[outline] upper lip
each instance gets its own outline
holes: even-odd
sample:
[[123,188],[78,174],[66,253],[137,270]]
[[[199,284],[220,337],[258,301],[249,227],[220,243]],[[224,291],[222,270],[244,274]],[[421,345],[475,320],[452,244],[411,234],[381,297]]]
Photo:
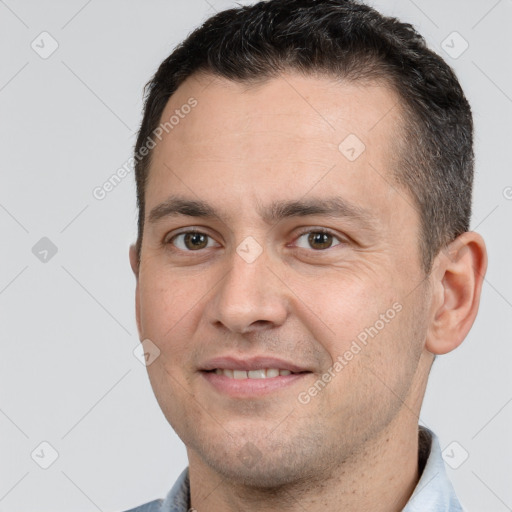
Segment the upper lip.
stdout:
[[306,368],[295,364],[285,360],[273,357],[261,356],[241,359],[229,356],[218,357],[208,360],[201,366],[201,370],[205,371],[209,371],[217,369],[222,369],[243,370],[248,371],[262,369],[275,369],[288,370],[296,373],[310,371]]

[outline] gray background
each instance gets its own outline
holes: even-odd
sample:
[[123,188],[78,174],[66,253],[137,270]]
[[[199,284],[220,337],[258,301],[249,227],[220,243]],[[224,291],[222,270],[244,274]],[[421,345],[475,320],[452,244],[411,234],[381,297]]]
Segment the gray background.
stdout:
[[[135,190],[132,173],[100,202],[91,193],[129,159],[141,116],[143,86],[174,46],[209,15],[235,4],[229,0],[106,1],[80,0],[47,2],[0,0],[0,167],[0,226],[2,237],[0,276],[0,511],[119,511],[165,495],[187,463],[185,449],[165,420],[152,393],[144,366],[132,353],[138,342],[134,313],[134,280],[128,262],[128,247],[136,235]],[[420,421],[436,431],[453,467],[447,470],[467,511],[501,512],[512,509],[512,442],[507,434],[512,424],[511,346],[512,311],[511,238],[512,201],[511,144],[512,95],[511,50],[512,0],[378,0],[373,5],[414,24],[455,69],[475,112],[477,165],[473,225],[487,240],[490,258],[479,317],[463,346],[435,362]],[[46,236],[58,250],[54,256],[48,243]],[[464,42],[455,31],[470,45],[463,54]]]

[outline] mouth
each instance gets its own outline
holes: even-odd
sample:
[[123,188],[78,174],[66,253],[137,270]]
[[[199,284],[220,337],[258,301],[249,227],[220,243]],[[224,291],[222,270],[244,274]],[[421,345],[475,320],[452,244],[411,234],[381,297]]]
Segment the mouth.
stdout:
[[311,373],[307,371],[293,372],[287,369],[266,368],[251,370],[243,370],[224,368],[218,368],[211,370],[205,372],[209,373],[213,373],[224,376],[230,379],[267,379],[282,376],[297,375],[295,374]]
[[233,398],[255,398],[277,393],[288,389],[314,372],[309,370],[288,361],[271,357],[256,357],[243,360],[227,356],[213,359],[205,363],[200,371],[210,389],[221,395]]
[[[294,385],[303,380],[313,373],[308,371],[294,373],[289,370],[269,369],[262,369],[249,371],[226,369],[216,369],[209,371],[202,371],[201,373],[209,388],[218,394],[229,398],[238,399],[254,399],[268,395],[272,395],[292,389]],[[305,389],[305,384],[304,381],[296,392]]]

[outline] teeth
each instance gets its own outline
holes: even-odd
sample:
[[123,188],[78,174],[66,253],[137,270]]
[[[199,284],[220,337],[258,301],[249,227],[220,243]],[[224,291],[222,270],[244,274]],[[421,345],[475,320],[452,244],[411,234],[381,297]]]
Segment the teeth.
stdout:
[[266,370],[264,369],[260,369],[258,370],[254,370],[247,372],[248,378],[255,379],[262,379],[266,378]]
[[260,379],[271,378],[279,376],[286,376],[292,373],[290,370],[282,369],[262,369],[247,371],[242,370],[220,369],[216,369],[215,372],[218,375],[223,375],[229,378],[240,379]]
[[222,370],[220,369],[216,369],[215,372],[218,375],[225,375],[231,378],[233,378],[234,377],[233,372],[233,370],[227,369]]

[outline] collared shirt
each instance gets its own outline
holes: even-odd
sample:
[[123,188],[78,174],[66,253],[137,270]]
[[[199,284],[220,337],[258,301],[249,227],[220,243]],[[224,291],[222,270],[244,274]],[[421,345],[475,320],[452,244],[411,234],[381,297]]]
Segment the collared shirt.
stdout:
[[[419,425],[419,444],[418,463],[421,476],[410,498],[402,512],[464,512],[446,472],[438,437],[431,430]],[[187,512],[191,509],[188,466],[180,475],[173,487],[164,499],[155,500],[130,510],[126,512]]]

